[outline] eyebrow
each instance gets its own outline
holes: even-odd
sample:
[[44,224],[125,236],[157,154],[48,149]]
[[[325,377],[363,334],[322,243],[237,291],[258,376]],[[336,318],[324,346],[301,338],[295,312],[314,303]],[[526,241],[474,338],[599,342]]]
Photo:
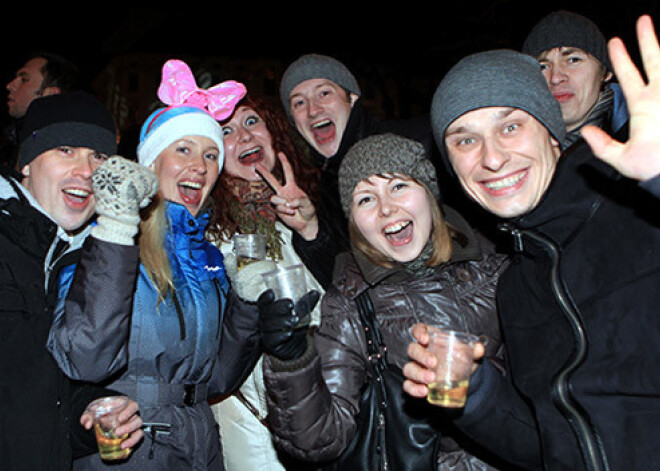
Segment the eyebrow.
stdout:
[[[465,133],[470,131],[468,127],[464,125],[452,128],[450,124],[445,133],[445,137],[457,134]],[[514,107],[506,107],[506,108],[497,112],[494,119],[499,120],[503,119],[520,109]]]

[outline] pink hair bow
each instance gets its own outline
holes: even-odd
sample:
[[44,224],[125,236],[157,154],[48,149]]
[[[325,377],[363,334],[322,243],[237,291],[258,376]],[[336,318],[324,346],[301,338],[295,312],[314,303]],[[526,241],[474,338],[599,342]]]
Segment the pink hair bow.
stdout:
[[168,105],[187,105],[205,109],[217,120],[223,120],[230,116],[236,105],[246,95],[246,87],[241,83],[234,81],[226,81],[207,89],[198,88],[191,70],[187,64],[180,60],[173,59],[166,62],[162,70],[162,80],[158,90],[158,96],[162,102]]

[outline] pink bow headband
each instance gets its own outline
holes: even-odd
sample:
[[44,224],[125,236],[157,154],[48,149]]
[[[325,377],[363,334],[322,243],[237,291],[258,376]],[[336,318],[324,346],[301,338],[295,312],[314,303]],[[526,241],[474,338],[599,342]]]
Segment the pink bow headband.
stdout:
[[232,80],[223,82],[208,89],[198,88],[191,70],[187,64],[180,60],[172,59],[165,63],[162,70],[162,79],[158,91],[158,97],[164,103],[171,106],[176,105],[186,105],[205,109],[215,120],[223,120],[229,117],[237,104],[246,95],[246,87],[241,83]]

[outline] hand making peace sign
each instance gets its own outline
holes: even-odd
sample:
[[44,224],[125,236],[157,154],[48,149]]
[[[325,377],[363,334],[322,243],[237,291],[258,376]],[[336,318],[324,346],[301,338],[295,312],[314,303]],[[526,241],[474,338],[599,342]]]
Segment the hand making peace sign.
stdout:
[[610,58],[616,75],[624,93],[630,116],[630,139],[625,143],[616,141],[603,131],[593,126],[585,126],[582,132],[584,138],[591,147],[595,155],[614,167],[625,176],[643,181],[660,175],[660,49],[652,20],[648,15],[642,15],[637,22],[637,35],[639,47],[648,83],[646,83],[632,60],[620,38],[612,38],[608,44]]
[[295,180],[293,170],[285,154],[281,152],[278,155],[284,174],[284,183],[279,182],[276,177],[261,164],[257,164],[256,170],[273,189],[276,193],[271,199],[271,203],[274,205],[281,220],[288,226],[300,234],[305,240],[310,240],[316,237],[318,230],[318,221],[315,208],[307,194],[300,189]]

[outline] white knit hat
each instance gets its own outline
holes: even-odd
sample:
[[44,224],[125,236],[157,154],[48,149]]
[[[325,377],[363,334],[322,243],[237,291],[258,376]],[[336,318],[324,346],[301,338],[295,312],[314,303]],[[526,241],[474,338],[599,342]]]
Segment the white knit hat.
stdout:
[[139,163],[148,167],[153,163],[163,150],[180,138],[193,135],[207,137],[216,143],[219,149],[218,164],[219,171],[223,168],[224,152],[222,128],[218,122],[205,111],[199,108],[190,106],[172,106],[166,108],[162,108],[155,111],[150,115],[142,126],[137,153]]

